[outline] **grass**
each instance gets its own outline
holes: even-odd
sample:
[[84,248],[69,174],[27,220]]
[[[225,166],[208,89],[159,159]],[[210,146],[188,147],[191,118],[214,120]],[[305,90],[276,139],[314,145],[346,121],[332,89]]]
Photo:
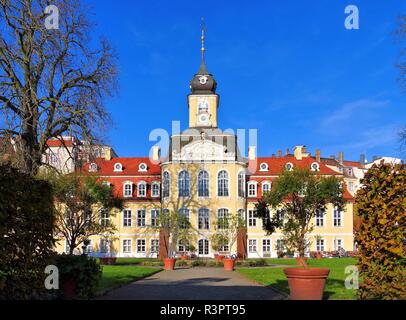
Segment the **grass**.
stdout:
[[162,270],[161,268],[145,267],[140,266],[122,265],[106,265],[101,267],[103,268],[102,274],[102,278],[99,284],[98,292],[101,293],[105,292],[107,290],[119,287],[124,284],[126,284],[143,278],[158,272]]
[[[356,259],[352,258],[333,258],[331,259],[319,259],[321,260],[311,259],[308,262],[310,267],[326,267],[330,269],[330,273],[328,277],[324,293],[324,299],[341,300],[356,299],[356,290],[352,289],[346,289],[344,285],[344,281],[348,274],[345,274],[345,267],[349,265],[356,265]],[[286,293],[289,293],[288,283],[282,267],[280,268],[240,268],[236,270],[247,277],[257,282],[267,286],[270,286]],[[269,260],[280,260],[281,262],[286,262],[286,260],[295,260],[293,259],[266,259]],[[282,264],[295,264],[290,262]]]

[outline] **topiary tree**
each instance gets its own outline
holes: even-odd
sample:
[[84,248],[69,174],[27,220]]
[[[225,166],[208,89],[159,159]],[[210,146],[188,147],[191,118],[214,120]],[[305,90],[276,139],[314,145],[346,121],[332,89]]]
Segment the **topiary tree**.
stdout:
[[[331,203],[341,210],[344,203],[342,185],[341,181],[334,176],[324,177],[307,169],[295,168],[291,171],[286,170],[276,179],[271,191],[265,194],[262,200],[256,205],[258,217],[262,218],[264,230],[271,235],[278,227],[282,230],[284,243],[287,248],[296,251],[300,257],[304,257],[309,242],[305,237],[312,231],[313,227],[312,222],[317,210],[325,210],[327,204]],[[278,214],[271,217],[269,208],[282,210],[283,214]]]
[[362,282],[358,291],[360,299],[406,299],[406,255],[405,250],[406,228],[406,174],[405,165],[401,164],[394,165],[381,163],[373,165],[365,175],[362,181],[363,186],[356,194],[356,211],[362,222],[354,237],[358,245],[359,259],[358,265]]

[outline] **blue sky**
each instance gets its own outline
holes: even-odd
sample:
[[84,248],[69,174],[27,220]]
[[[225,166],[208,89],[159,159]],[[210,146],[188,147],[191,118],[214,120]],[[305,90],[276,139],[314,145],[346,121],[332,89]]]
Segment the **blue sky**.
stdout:
[[[171,120],[180,120],[182,129],[187,128],[188,110],[186,97],[189,92],[189,82],[198,69],[200,61],[200,20],[203,15],[206,21],[206,62],[208,69],[216,78],[220,95],[219,126],[223,129],[258,129],[258,156],[265,156],[304,143],[313,154],[316,148],[320,148],[323,156],[335,155],[342,150],[347,159],[358,160],[361,153],[365,153],[368,159],[375,155],[400,156],[397,132],[406,122],[406,96],[397,80],[399,72],[396,66],[401,48],[394,35],[399,15],[406,14],[406,1],[393,0],[355,1],[327,0],[295,1],[291,0],[279,1],[106,1],[87,0],[92,8],[92,20],[97,23],[94,36],[106,36],[115,48],[119,58],[119,94],[105,103],[113,117],[114,125],[106,134],[106,141],[111,144],[120,156],[146,156],[154,143],[149,141],[149,133],[157,127],[171,131]],[[350,4],[358,5],[360,15],[360,30],[345,30],[345,7]]]

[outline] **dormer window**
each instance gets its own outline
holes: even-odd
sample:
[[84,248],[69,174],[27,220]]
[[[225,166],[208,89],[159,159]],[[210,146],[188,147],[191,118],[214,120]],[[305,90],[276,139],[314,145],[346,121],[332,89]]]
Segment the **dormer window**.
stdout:
[[292,171],[293,169],[293,164],[289,162],[287,164],[286,162],[285,169],[288,171]]
[[97,172],[98,168],[97,164],[95,163],[91,163],[89,166],[89,172]]
[[125,182],[123,186],[123,193],[124,197],[132,197],[133,193],[133,186],[132,182]]
[[271,190],[271,183],[267,181],[265,182],[263,182],[262,185],[262,193],[263,195]]
[[261,163],[260,166],[260,171],[268,171],[268,164],[266,163]]
[[320,170],[320,166],[317,162],[313,162],[311,165],[311,171],[318,171]]
[[137,188],[137,196],[140,197],[146,197],[147,191],[146,193],[147,187],[147,186],[145,182],[139,182]]
[[114,171],[117,172],[121,172],[123,171],[123,167],[121,163],[115,163],[114,166]]
[[137,171],[142,172],[146,172],[147,170],[147,165],[144,163],[140,163],[139,166],[139,170]]
[[255,182],[249,182],[248,185],[248,197],[256,197],[257,195],[257,183]]

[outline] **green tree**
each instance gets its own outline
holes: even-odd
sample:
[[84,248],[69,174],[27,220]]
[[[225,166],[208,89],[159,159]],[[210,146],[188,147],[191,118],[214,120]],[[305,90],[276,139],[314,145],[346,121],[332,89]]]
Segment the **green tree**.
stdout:
[[[113,208],[122,209],[122,199],[117,198],[113,193],[113,189],[109,186],[102,184],[96,177],[90,176],[82,176],[75,174],[69,175],[60,175],[51,177],[50,180],[53,187],[53,191],[55,202],[56,219],[55,230],[58,236],[63,236],[69,244],[69,253],[72,254],[75,248],[93,235],[106,234],[112,234],[116,227],[111,223],[111,219],[114,215]],[[108,215],[109,219],[101,219],[103,213]]]
[[362,181],[363,186],[356,194],[356,211],[362,221],[358,230],[355,235],[355,240],[358,245],[360,276],[363,280],[358,291],[360,299],[406,299],[406,254],[405,250],[406,228],[406,172],[405,165],[401,164],[394,165],[381,162],[379,165],[375,164],[370,168]]
[[[334,176],[325,177],[318,174],[307,169],[295,168],[291,171],[285,170],[276,180],[273,184],[272,190],[264,195],[263,199],[256,205],[258,217],[262,218],[264,230],[271,235],[277,228],[281,228],[283,234],[286,247],[293,250],[298,253],[303,258],[309,243],[306,237],[313,229],[312,221],[317,210],[325,210],[327,204],[331,203],[341,211],[344,205],[342,184],[340,180]],[[270,209],[281,210],[282,214],[271,216]]]
[[49,262],[54,247],[53,229],[55,218],[51,187],[47,181],[35,179],[8,166],[0,166],[0,300],[6,299],[10,300],[19,299],[35,299],[42,298],[45,294],[44,282],[45,276],[44,271]]

